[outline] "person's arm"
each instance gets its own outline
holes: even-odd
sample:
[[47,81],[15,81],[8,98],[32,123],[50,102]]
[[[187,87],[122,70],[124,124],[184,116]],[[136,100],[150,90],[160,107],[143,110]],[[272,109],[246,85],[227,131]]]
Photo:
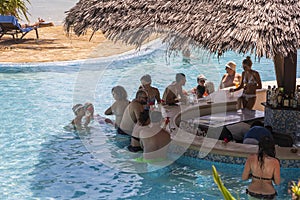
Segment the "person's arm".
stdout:
[[110,106],[104,113],[106,115],[112,115],[112,113],[113,115],[112,110]]
[[242,77],[239,73],[237,80],[238,78],[238,84],[241,85],[242,81]]
[[250,164],[251,160],[250,162],[250,157],[249,155],[245,164],[243,173],[242,174],[242,180],[248,180],[249,178],[250,173],[251,171]]
[[224,88],[223,83],[224,77],[225,79],[226,74],[224,74],[221,80],[219,87],[219,89],[223,89]]
[[112,115],[113,114],[113,110],[116,109],[116,102],[115,102],[103,113],[106,115]]
[[156,93],[155,97],[157,101],[158,104],[162,103],[161,102],[160,93],[158,89],[156,87],[155,91]]
[[261,79],[259,73],[257,72],[256,71],[254,75],[257,83],[256,89],[261,89],[262,87]]
[[277,185],[281,184],[280,183],[280,164],[278,160],[276,160],[274,164],[275,167],[274,172],[274,183]]
[[234,92],[239,90],[243,88],[244,86],[244,82],[243,82],[245,74],[245,72],[242,72],[242,76],[241,80],[242,78],[241,83],[238,88],[234,89],[230,89],[231,92]]

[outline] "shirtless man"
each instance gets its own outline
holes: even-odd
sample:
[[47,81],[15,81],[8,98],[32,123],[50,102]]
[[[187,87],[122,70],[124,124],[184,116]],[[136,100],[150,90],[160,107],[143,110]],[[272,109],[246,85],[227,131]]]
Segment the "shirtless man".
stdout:
[[151,112],[150,113],[150,123],[148,126],[141,129],[139,135],[144,150],[143,155],[144,159],[151,159],[155,160],[160,159],[165,159],[166,157],[168,146],[171,140],[170,138],[170,134],[165,129],[161,128],[161,123],[163,118],[161,112],[155,111]]
[[120,125],[121,130],[125,132],[126,134],[131,135],[134,127],[140,115],[140,113],[144,111],[144,105],[148,104],[147,103],[147,98],[148,100],[147,93],[143,90],[138,90],[136,94],[136,98],[129,104],[128,105],[125,110]]
[[184,86],[186,82],[186,79],[185,74],[181,73],[177,73],[176,76],[176,81],[171,83],[165,90],[163,95],[163,99],[166,105],[173,105],[181,101],[184,102],[186,101],[186,95],[184,95],[182,88],[182,86]]

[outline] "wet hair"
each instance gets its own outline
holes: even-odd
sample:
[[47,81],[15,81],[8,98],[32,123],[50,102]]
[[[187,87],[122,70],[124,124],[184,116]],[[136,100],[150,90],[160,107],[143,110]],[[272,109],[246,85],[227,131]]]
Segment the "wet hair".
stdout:
[[247,55],[246,59],[243,60],[242,64],[244,64],[250,67],[252,66],[252,61],[249,55],[248,57]]
[[124,87],[118,85],[118,86],[113,87],[111,92],[114,92],[116,96],[115,95],[116,100],[126,100],[127,98],[127,93]]
[[255,126],[259,126],[264,127],[264,126],[263,122],[262,122],[258,120],[254,121],[251,125],[251,128]]
[[151,77],[149,74],[145,74],[147,75],[142,76],[140,80],[142,82],[151,83],[152,82]]
[[276,154],[275,149],[275,144],[273,139],[269,136],[265,136],[261,138],[258,145],[259,146],[258,153],[258,160],[260,164],[260,167],[263,168],[264,162],[264,156],[267,155],[267,156],[275,158]]
[[181,73],[177,73],[176,76],[176,81],[177,83],[184,79],[185,78],[185,74]]
[[153,123],[160,122],[161,121],[163,117],[162,118],[162,113],[158,111],[152,111],[150,114],[150,121]]
[[141,111],[138,121],[140,124],[140,125],[144,126],[149,124],[149,111],[144,110],[142,113]]
[[85,107],[81,104],[75,104],[72,108],[72,110],[77,117],[77,115],[79,110]]
[[136,99],[137,99],[144,94],[144,95],[148,96],[147,92],[145,90],[141,89],[137,91],[136,95]]

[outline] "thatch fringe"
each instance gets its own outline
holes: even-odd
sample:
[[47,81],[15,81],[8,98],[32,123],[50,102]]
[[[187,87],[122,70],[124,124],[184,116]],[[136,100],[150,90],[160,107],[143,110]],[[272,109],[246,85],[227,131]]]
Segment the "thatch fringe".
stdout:
[[217,53],[231,50],[241,53],[253,52],[259,57],[273,57],[277,53],[281,53],[285,56],[299,48],[300,42],[300,4],[299,0],[194,0],[159,0],[145,0],[141,1],[125,0],[121,1],[113,0],[80,0],[76,5],[67,12],[67,16],[65,20],[65,27],[67,32],[73,31],[78,35],[85,34],[87,29],[91,28],[95,31],[102,30],[108,38],[115,41],[121,40],[128,44],[132,44],[138,47],[153,33],[157,33],[161,34],[170,51],[179,50],[183,50],[191,46],[203,47],[213,53]]

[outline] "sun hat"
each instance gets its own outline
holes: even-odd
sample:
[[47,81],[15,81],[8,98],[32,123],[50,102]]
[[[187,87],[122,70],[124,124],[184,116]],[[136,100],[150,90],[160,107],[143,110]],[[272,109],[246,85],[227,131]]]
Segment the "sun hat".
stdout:
[[236,71],[236,63],[232,61],[229,61],[226,65],[225,64],[226,68],[228,68],[234,71]]
[[197,79],[198,81],[203,80],[207,80],[205,76],[202,74],[201,74],[197,76]]

